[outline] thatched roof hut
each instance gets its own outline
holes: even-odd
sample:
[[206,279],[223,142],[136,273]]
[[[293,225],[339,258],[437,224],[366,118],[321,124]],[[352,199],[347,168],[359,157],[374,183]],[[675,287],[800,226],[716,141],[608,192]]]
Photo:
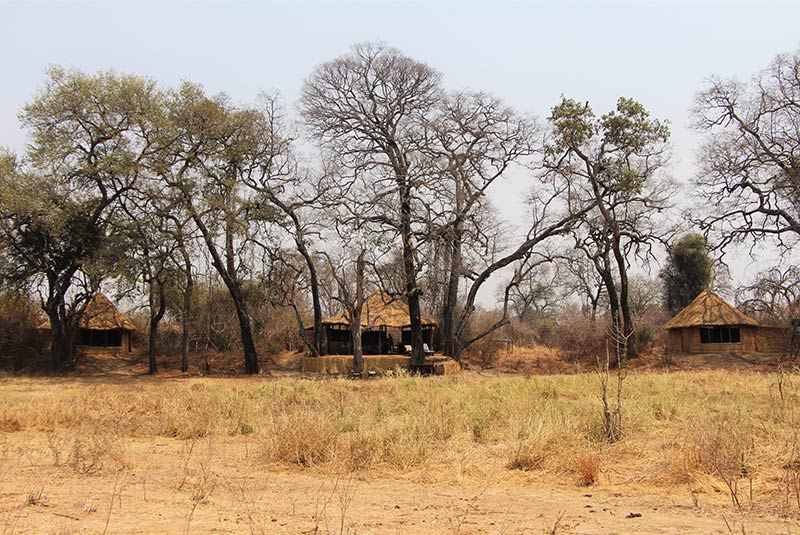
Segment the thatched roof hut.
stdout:
[[759,323],[723,300],[719,295],[710,290],[704,290],[693,301],[677,314],[662,327],[666,329],[684,328],[700,326],[710,326],[741,325],[757,326]]
[[[369,296],[364,301],[361,318],[362,329],[373,329],[382,327],[401,328],[410,327],[410,317],[408,305],[399,298],[395,298],[384,292],[378,291]],[[350,325],[346,316],[343,312],[335,316],[323,320],[323,325]],[[422,324],[428,326],[436,326],[437,322],[430,318],[422,317]]]
[[80,315],[79,325],[81,329],[96,330],[121,330],[132,331],[136,330],[135,325],[123,314],[119,310],[103,293],[98,293],[86,304]]
[[[79,315],[78,326],[79,331],[76,345],[80,352],[94,354],[114,354],[131,351],[131,344],[130,333],[136,330],[135,325],[102,293],[98,293],[86,303]],[[50,329],[49,322],[45,322],[38,328],[43,329]]]
[[785,344],[785,337],[781,328],[763,325],[732,306],[711,290],[705,290],[662,327],[669,332],[666,347],[667,353],[684,352],[780,352]]
[[136,328],[132,322],[102,293],[98,293],[87,303],[80,315],[78,345],[80,350],[85,353],[98,354],[115,354],[131,351],[131,340],[130,335]]
[[[362,345],[364,354],[372,354],[393,353],[401,350],[397,346],[410,345],[410,316],[408,306],[405,302],[382,291],[378,291],[369,296],[364,302],[361,316],[362,334]],[[344,312],[323,320],[323,354],[348,354],[352,352],[348,320],[346,314]],[[438,324],[434,319],[422,317],[423,340],[429,347],[433,348],[433,333]],[[314,326],[306,326],[307,330]]]

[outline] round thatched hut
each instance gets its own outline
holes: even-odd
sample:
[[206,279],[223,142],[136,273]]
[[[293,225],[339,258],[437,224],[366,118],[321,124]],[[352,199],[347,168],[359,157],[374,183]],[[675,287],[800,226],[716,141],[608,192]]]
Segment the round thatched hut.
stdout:
[[786,350],[786,332],[782,327],[763,325],[732,306],[711,290],[707,290],[702,292],[686,307],[677,314],[662,327],[668,331],[666,346],[666,353],[751,352],[774,353]]
[[[135,325],[102,293],[98,293],[85,305],[79,316],[78,330],[75,347],[79,353],[96,356],[109,355],[131,352],[131,333],[136,330]],[[45,322],[38,328],[43,329],[50,329],[49,322]]]

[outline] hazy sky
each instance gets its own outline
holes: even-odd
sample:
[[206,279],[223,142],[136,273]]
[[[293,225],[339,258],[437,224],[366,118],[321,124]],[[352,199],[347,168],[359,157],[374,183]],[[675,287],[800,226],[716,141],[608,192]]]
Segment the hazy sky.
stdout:
[[[381,40],[442,71],[446,88],[482,89],[495,93],[517,108],[544,118],[562,94],[591,104],[599,114],[611,108],[619,96],[633,97],[643,103],[655,117],[671,120],[673,131],[673,172],[680,181],[692,176],[695,140],[688,127],[693,96],[710,74],[747,79],[755,72],[766,67],[777,53],[796,50],[800,43],[800,2],[416,2],[396,1],[198,2],[184,1],[0,2],[0,144],[21,151],[26,140],[18,125],[17,114],[43,84],[45,70],[51,63],[91,71],[108,68],[151,77],[166,87],[186,79],[203,84],[210,93],[226,92],[236,101],[251,102],[260,89],[278,90],[289,104],[296,100],[303,81],[315,65],[346,52],[352,43]],[[500,195],[517,195],[527,187],[524,178],[505,186]]]

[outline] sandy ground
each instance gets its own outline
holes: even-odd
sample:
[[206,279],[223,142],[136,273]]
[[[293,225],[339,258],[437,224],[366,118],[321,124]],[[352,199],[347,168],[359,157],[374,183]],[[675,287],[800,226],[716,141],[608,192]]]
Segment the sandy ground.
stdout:
[[[260,461],[258,439],[245,436],[204,438],[192,442],[160,437],[124,439],[122,459],[112,463],[73,463],[69,458],[71,438],[28,432],[0,434],[0,535],[29,534],[243,533],[248,534],[600,534],[800,534],[800,520],[759,511],[735,510],[723,493],[693,495],[688,489],[645,488],[606,481],[589,488],[544,481],[519,472],[499,479],[483,477],[445,477],[436,473],[330,475],[310,469],[293,469]],[[131,358],[116,362],[87,363],[80,377],[64,378],[65,382],[128,381],[145,371],[142,360]],[[753,356],[695,356],[671,364],[675,367],[684,368],[771,366],[775,362],[753,361]],[[291,375],[292,355],[275,362]],[[167,372],[161,376],[180,377],[179,372]]]
[[582,534],[800,534],[800,520],[733,510],[722,496],[619,491],[619,487],[585,487],[551,486],[512,477],[504,481],[441,483],[422,472],[386,479],[380,474],[335,476],[316,473],[311,469],[292,471],[259,463],[257,440],[244,437],[205,438],[192,442],[165,438],[139,439],[125,443],[128,468],[112,470],[107,467],[78,469],[56,452],[67,445],[39,433],[9,433],[1,442],[3,450],[0,474],[0,531],[3,535],[22,534],[248,533],[253,534]]

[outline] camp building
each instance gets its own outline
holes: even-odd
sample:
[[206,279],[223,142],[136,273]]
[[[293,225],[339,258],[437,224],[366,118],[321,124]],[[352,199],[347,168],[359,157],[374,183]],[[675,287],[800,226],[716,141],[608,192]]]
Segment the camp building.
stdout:
[[[98,293],[87,302],[80,314],[78,327],[79,329],[75,345],[79,353],[96,356],[109,355],[115,355],[131,352],[131,333],[137,329],[132,322],[102,293]],[[43,329],[49,329],[49,323],[45,322],[39,327]]]
[[[362,350],[364,355],[390,354],[403,353],[405,346],[411,345],[409,306],[401,300],[379,290],[364,300],[361,317],[362,335]],[[323,353],[328,354],[352,355],[352,345],[348,319],[344,312],[323,320]],[[438,322],[429,318],[422,317],[423,340],[428,348],[433,348],[434,333]],[[311,329],[314,325],[305,327]]]
[[785,329],[781,327],[764,325],[733,307],[711,290],[704,290],[691,303],[677,314],[662,327],[668,332],[666,347],[666,353],[749,352],[772,353],[784,351],[786,343]]

